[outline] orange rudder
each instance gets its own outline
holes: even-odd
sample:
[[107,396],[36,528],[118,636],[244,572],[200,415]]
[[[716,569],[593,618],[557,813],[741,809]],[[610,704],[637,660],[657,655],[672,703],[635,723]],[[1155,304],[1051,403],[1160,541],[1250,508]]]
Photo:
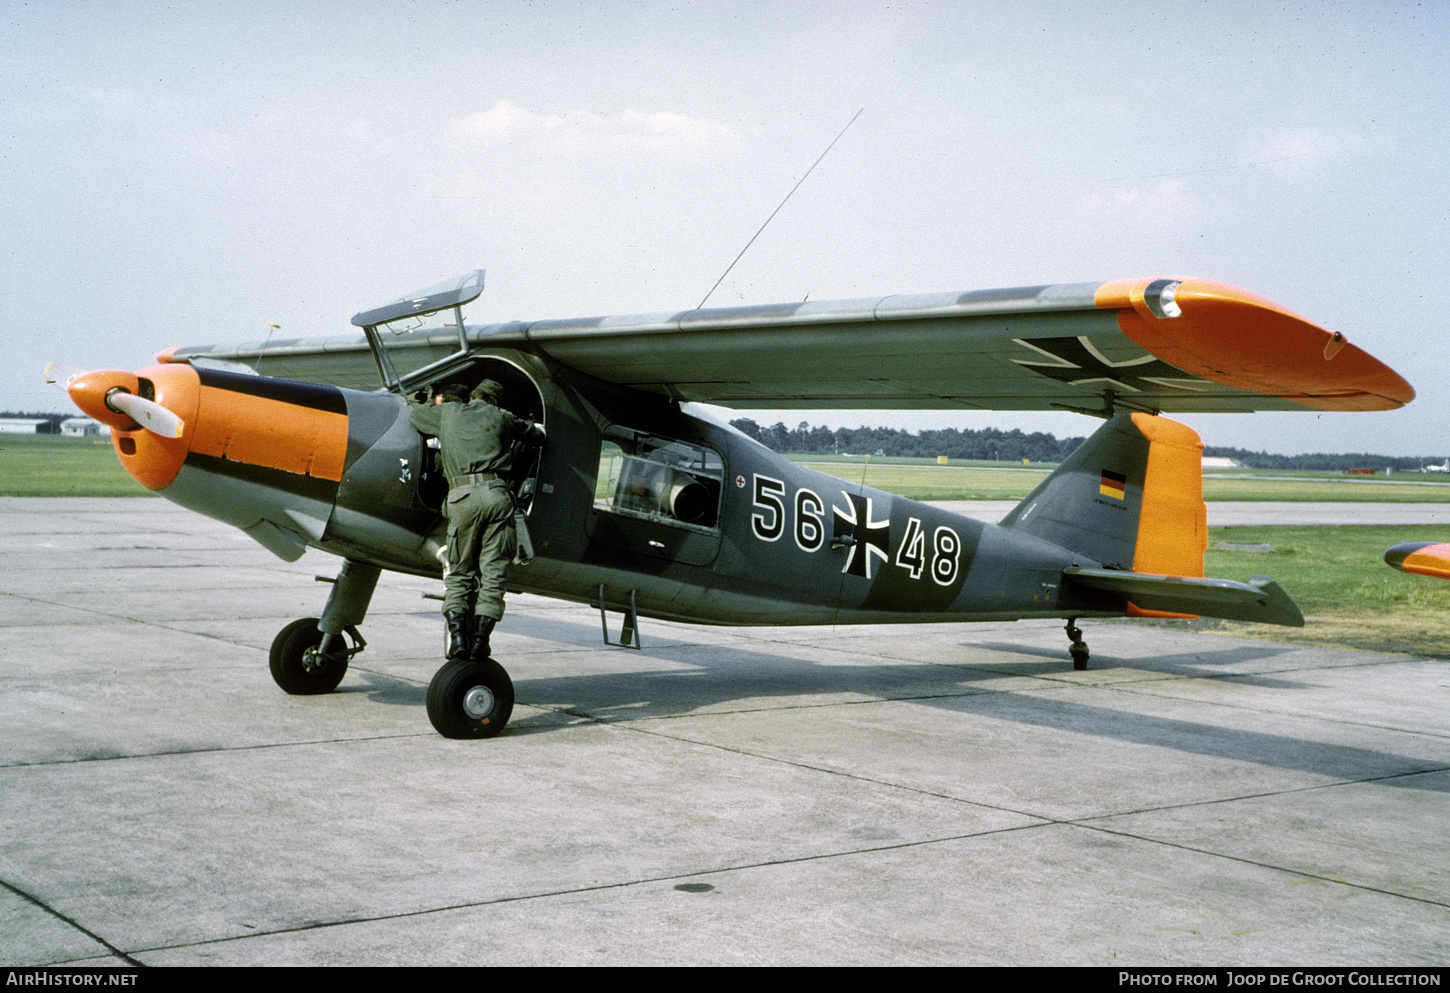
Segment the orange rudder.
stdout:
[[[1206,508],[1202,496],[1202,443],[1198,434],[1188,426],[1168,418],[1135,412],[1131,419],[1150,444],[1133,565],[1135,572],[1170,576],[1203,577],[1203,556],[1207,546]],[[1129,605],[1129,616],[1184,617],[1192,615],[1143,610]]]

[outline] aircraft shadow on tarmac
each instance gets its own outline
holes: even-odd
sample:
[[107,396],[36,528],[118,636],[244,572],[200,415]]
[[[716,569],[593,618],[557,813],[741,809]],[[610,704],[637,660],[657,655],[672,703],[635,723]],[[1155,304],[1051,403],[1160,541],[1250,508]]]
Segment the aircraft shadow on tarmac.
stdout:
[[[1152,656],[1126,660],[1105,654],[1093,654],[1094,665],[1099,668],[1137,669],[1148,672],[1200,678],[1232,679],[1237,682],[1264,688],[1293,689],[1305,685],[1301,680],[1278,678],[1266,674],[1222,672],[1222,666],[1275,658],[1293,652],[1297,646],[1263,643],[1251,647],[1239,645],[1220,650]],[[976,648],[1045,658],[1053,661],[1027,670],[1012,665],[1011,670],[1014,674],[1034,674],[1038,671],[1062,672],[1062,651],[1007,642],[971,642],[966,644]]]
[[[1066,654],[1017,644],[963,642],[962,648],[1044,656],[1044,661],[1013,665],[959,661],[916,662],[896,656],[883,657],[880,665],[854,663],[832,666],[792,656],[785,645],[779,654],[733,645],[689,644],[663,639],[643,652],[617,650],[645,665],[628,672],[579,672],[543,678],[520,675],[515,682],[517,706],[547,711],[533,716],[517,711],[506,736],[566,730],[575,722],[619,723],[637,720],[703,716],[734,701],[799,697],[807,707],[824,695],[854,697],[863,702],[896,701],[941,708],[963,716],[998,720],[1320,775],[1343,781],[1379,780],[1385,784],[1450,793],[1450,779],[1415,775],[1443,768],[1435,762],[1384,751],[1075,702],[1056,694],[1042,696],[992,688],[1002,678],[1064,672]],[[1102,658],[1100,665],[1202,677],[1205,668],[1274,657],[1295,648],[1266,643],[1252,646],[1232,645],[1219,650],[1125,660]],[[522,614],[511,618],[512,634],[585,646],[600,633],[589,624]],[[387,677],[364,690],[374,701],[422,708],[427,689]],[[1307,688],[1310,683],[1246,675],[1213,673],[1236,683],[1289,691]],[[671,664],[667,669],[648,669],[649,659]]]

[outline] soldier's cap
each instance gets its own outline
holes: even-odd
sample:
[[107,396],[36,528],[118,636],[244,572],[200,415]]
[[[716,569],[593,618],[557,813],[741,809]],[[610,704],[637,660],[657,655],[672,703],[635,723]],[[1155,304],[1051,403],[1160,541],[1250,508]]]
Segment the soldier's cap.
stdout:
[[470,394],[467,385],[456,383],[435,387],[434,396],[450,396],[461,400]]
[[473,388],[471,395],[473,399],[487,399],[496,402],[502,398],[503,388],[501,384],[491,379],[485,379]]

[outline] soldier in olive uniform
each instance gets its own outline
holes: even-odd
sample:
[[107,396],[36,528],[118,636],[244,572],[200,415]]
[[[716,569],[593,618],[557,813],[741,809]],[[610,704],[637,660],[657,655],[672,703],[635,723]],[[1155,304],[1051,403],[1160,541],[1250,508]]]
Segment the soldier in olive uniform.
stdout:
[[[485,380],[472,390],[470,402],[414,407],[409,420],[419,433],[440,438],[442,468],[451,485],[446,503],[448,565],[443,610],[449,634],[448,660],[468,658],[479,662],[489,656],[489,635],[504,613],[505,571],[517,548],[514,501],[508,482],[516,441],[543,441],[543,428],[500,407],[503,387],[493,380]],[[442,392],[452,393],[457,387],[445,387]]]

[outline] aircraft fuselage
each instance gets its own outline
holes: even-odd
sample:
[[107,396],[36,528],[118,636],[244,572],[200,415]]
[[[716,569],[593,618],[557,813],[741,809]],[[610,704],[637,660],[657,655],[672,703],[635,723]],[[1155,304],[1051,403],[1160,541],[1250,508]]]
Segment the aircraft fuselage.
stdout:
[[[511,407],[547,425],[549,440],[518,485],[535,555],[510,569],[510,588],[623,610],[632,604],[642,616],[715,624],[808,624],[962,620],[1122,613],[1122,597],[1062,589],[1063,567],[1100,564],[1057,545],[798,465],[729,428],[689,413],[668,399],[564,374],[558,377],[547,361],[518,351],[474,354],[472,378],[488,375],[505,383]],[[142,482],[187,508],[241,528],[277,554],[294,559],[308,546],[386,570],[439,577],[443,522],[438,512],[446,489],[427,441],[410,426],[404,397],[164,364],[137,373],[162,404],[180,406],[192,424],[185,438],[172,442],[141,430],[116,430],[112,437],[122,461]]]

